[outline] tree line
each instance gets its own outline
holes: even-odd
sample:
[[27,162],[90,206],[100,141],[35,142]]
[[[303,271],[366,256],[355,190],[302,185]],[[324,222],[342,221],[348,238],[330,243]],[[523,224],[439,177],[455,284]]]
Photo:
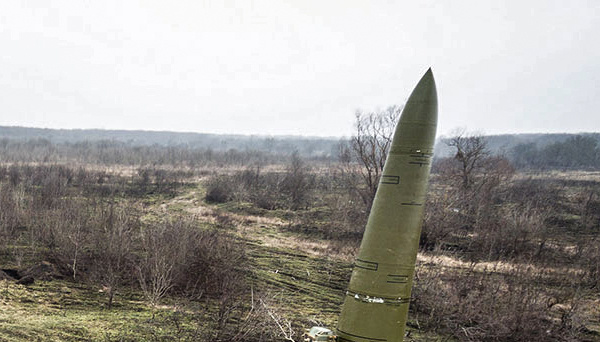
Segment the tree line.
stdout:
[[554,169],[558,168],[583,169],[596,168],[600,166],[600,147],[597,139],[591,136],[578,135],[569,138],[564,141],[556,142],[541,147],[534,143],[526,143],[515,146],[510,153],[510,157],[515,166],[519,168]]

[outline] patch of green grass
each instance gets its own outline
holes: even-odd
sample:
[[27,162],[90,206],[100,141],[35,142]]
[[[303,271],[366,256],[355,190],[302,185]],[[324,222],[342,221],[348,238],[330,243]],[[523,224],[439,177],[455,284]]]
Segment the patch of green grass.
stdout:
[[110,310],[106,306],[106,298],[93,288],[61,281],[39,282],[29,288],[6,281],[0,281],[0,341],[99,341],[169,341],[174,339],[176,335],[189,336],[197,331],[197,326],[187,317],[174,322],[172,318],[174,311],[169,309],[158,310],[153,320],[153,310],[142,302],[138,295],[132,294],[117,297],[114,307]]

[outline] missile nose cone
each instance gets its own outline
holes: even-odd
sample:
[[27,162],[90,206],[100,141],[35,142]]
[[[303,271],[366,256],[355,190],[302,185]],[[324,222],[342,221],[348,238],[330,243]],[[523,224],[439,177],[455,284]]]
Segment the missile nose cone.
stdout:
[[409,97],[402,114],[401,121],[432,121],[437,122],[437,94],[435,80],[431,69],[430,67],[422,77]]
[[436,86],[431,68],[429,68],[422,77],[409,97],[402,112],[394,137],[392,146],[392,150],[398,150],[415,149],[420,150],[424,153],[430,153],[434,142],[437,124],[437,110],[438,104]]

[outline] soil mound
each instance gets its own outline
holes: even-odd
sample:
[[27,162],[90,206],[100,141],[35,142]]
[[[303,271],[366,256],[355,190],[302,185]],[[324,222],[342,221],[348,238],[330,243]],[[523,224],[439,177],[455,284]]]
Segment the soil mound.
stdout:
[[[21,278],[21,276],[18,270],[14,269],[0,269],[0,279],[9,279],[14,280],[12,279],[17,279],[17,280]],[[3,278],[3,275],[7,276],[9,278]]]
[[28,268],[22,272],[22,277],[24,278],[28,277],[36,280],[47,281],[55,279],[63,279],[64,277],[58,270],[56,266],[46,261],[42,261],[41,263],[35,265]]
[[0,280],[12,280],[15,279],[11,277],[2,270],[0,270]]

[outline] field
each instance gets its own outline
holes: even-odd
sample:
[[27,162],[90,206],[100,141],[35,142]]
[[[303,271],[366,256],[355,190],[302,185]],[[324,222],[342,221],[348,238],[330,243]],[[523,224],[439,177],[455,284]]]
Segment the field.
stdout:
[[[300,341],[303,330],[314,325],[335,327],[368,210],[361,198],[360,176],[346,166],[293,158],[268,165],[228,165],[220,167],[138,166],[45,163],[5,164],[0,169],[0,341]],[[406,341],[600,341],[600,240],[600,173],[580,171],[542,172],[503,171],[472,174],[472,185],[466,188],[442,162],[432,175]]]

